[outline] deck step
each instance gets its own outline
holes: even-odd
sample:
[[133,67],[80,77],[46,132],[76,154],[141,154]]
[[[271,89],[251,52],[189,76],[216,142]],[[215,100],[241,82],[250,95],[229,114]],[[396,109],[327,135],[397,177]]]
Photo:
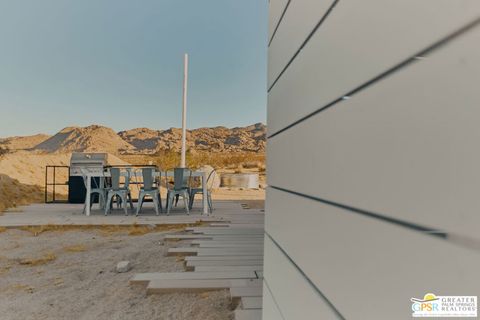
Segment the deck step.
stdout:
[[262,248],[263,246],[263,242],[236,242],[238,243],[232,242],[222,242],[206,241],[198,244],[200,248]]
[[201,239],[213,239],[213,236],[209,236],[200,234],[180,234],[176,235],[165,235],[164,239],[167,240],[182,240]]
[[259,247],[245,248],[200,248],[196,247],[176,248],[172,248],[168,249],[168,255],[177,255],[181,254],[186,255],[209,256],[244,256],[259,255],[263,255],[263,246]]
[[263,254],[254,254],[254,255],[230,256],[187,256],[183,259],[186,261],[219,261],[236,260],[240,261],[259,260],[263,260]]
[[230,272],[226,271],[227,272],[184,272],[146,273],[139,273],[134,275],[130,281],[130,283],[135,284],[146,284],[150,281],[157,280],[180,280],[182,279],[186,280],[190,279],[195,280],[205,279],[203,280],[212,279],[256,279],[257,277],[255,271],[234,271]]
[[153,280],[149,281],[147,288],[147,294],[161,293],[180,292],[199,292],[217,290],[221,290],[228,289],[231,285],[230,280],[218,279],[209,280],[199,279],[177,279],[173,280]]
[[258,287],[262,284],[256,279],[235,279],[231,280],[227,279],[177,279],[173,280],[154,280],[150,281],[147,287],[147,294],[177,292],[199,292],[217,290],[222,290],[232,288],[243,288]]
[[241,300],[242,308],[246,310],[251,309],[262,309],[262,297],[242,297]]
[[251,243],[256,244],[260,243],[261,244],[265,243],[263,238],[250,239],[246,238],[235,238],[233,239],[219,239],[221,240],[215,239],[200,239],[194,240],[190,243],[193,244],[199,245],[204,244],[249,244]]
[[263,266],[262,265],[258,265],[246,266],[243,265],[239,266],[195,266],[194,268],[195,272],[210,272],[229,271],[227,272],[236,271],[259,271],[263,270]]
[[225,266],[263,266],[263,260],[259,259],[255,260],[210,260],[202,261],[204,260],[196,261],[187,261],[186,264],[187,267],[191,267],[212,266],[216,266],[220,267]]
[[263,291],[262,286],[258,286],[254,287],[254,286],[249,287],[242,286],[238,287],[231,287],[230,289],[230,293],[232,298],[251,297],[262,297],[262,293]]
[[235,320],[261,320],[262,318],[262,310],[260,309],[253,309],[251,310],[235,310]]

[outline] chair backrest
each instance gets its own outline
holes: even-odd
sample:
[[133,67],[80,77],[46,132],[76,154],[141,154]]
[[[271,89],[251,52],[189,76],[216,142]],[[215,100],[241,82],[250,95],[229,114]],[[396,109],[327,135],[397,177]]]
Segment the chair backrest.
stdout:
[[154,182],[153,177],[153,168],[142,168],[143,184],[144,191],[145,190],[152,190],[154,186],[153,187]]
[[115,190],[119,190],[120,188],[120,168],[111,168],[110,170],[112,189]]
[[174,168],[174,190],[181,190],[189,187],[189,180],[191,176],[191,170],[190,170],[186,168]]
[[213,188],[214,182],[216,175],[216,171],[214,168],[209,174],[207,178],[207,187],[208,191],[211,191]]

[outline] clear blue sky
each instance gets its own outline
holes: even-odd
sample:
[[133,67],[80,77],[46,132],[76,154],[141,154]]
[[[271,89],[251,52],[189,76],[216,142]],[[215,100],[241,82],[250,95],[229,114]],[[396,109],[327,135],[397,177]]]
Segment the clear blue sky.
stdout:
[[0,0],[0,136],[23,135],[42,132],[52,134],[66,126],[97,124],[109,126],[118,131],[136,127],[164,128],[181,126],[183,55],[186,51],[190,55],[188,127],[192,128],[218,125],[237,126],[266,121],[266,99],[267,0]]

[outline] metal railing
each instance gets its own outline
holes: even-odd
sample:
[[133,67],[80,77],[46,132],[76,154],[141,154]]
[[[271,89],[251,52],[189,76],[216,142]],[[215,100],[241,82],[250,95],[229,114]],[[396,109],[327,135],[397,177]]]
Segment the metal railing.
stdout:
[[[69,199],[61,200],[56,198],[56,186],[68,186],[69,184],[70,170],[70,166],[60,165],[47,165],[45,172],[45,193],[44,195],[45,203],[67,203]],[[67,181],[57,182],[57,169],[68,169],[67,176]],[[53,169],[52,176],[52,181],[50,183],[49,174]],[[52,199],[50,201],[48,195],[51,188]]]

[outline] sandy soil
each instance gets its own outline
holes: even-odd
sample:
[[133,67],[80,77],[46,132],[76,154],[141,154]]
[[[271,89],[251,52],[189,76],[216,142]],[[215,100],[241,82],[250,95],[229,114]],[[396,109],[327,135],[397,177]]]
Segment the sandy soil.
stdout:
[[[0,319],[36,319],[89,319],[137,319],[170,319],[175,320],[188,319],[209,320],[232,319],[231,302],[226,290],[199,294],[178,294],[146,295],[144,287],[129,285],[128,280],[136,272],[175,271],[184,271],[182,263],[175,257],[169,257],[165,255],[169,246],[176,245],[163,241],[163,233],[151,233],[139,236],[131,236],[119,233],[112,234],[93,230],[83,230],[63,232],[48,232],[35,236],[28,231],[8,230],[0,233]],[[116,263],[127,259],[133,263],[133,269],[127,273],[115,273]]]

